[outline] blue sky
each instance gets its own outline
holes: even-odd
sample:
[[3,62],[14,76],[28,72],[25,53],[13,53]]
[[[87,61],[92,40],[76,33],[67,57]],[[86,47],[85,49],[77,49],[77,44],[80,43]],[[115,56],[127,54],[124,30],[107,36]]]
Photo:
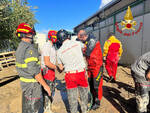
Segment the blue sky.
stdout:
[[74,30],[72,29],[90,16],[94,14],[95,12],[99,10],[99,8],[106,4],[106,2],[112,1],[110,0],[28,0],[30,6],[37,6],[38,8],[37,10],[36,8],[35,18],[40,22],[35,25],[35,29],[39,32],[41,33],[48,32],[48,30],[52,29],[57,30],[63,29],[70,30]]

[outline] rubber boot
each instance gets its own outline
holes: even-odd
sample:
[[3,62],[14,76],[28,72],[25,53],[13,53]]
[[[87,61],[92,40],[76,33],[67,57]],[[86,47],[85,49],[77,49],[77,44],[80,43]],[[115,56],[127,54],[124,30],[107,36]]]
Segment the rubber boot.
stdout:
[[100,106],[100,100],[97,98],[95,98],[95,100],[92,106],[92,109],[95,110],[99,108]]

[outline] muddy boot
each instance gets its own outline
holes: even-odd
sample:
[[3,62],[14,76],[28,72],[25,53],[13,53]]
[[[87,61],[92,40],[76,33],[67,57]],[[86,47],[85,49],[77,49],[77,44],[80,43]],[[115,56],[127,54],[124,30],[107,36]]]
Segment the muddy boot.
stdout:
[[95,98],[95,101],[93,105],[92,104],[92,109],[95,110],[99,108],[100,106],[100,100],[97,98]]
[[48,104],[48,106],[44,109],[44,113],[53,113],[51,110],[50,104]]
[[142,87],[138,85],[136,85],[140,83],[138,83],[136,84],[134,85],[137,86],[136,89],[136,97],[137,109],[138,113],[147,113],[147,106],[149,103],[149,93],[144,85],[144,87]]
[[71,89],[67,89],[68,98],[70,110],[71,113],[77,113],[78,110],[77,109],[78,104],[77,100],[78,94],[78,89],[77,88],[73,88]]
[[[87,109],[88,99],[88,88],[82,87],[78,87],[79,93],[80,94],[81,106],[82,113],[87,113]],[[83,97],[83,95],[84,95],[84,96]]]

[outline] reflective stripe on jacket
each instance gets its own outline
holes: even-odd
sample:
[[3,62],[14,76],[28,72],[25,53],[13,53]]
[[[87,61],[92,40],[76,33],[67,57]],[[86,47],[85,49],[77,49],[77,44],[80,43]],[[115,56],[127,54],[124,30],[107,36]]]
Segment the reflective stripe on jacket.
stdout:
[[23,82],[37,82],[34,78],[36,75],[40,73],[40,68],[39,57],[37,49],[34,48],[33,44],[28,43],[23,41],[21,41],[17,49],[16,54],[16,66],[19,76],[20,76],[20,80]]
[[20,77],[20,80],[23,82],[37,82],[36,79],[29,79],[22,77]]
[[37,61],[37,64],[40,64],[40,61],[37,60],[39,59],[35,57],[31,57],[29,58],[28,58],[24,60],[25,64],[21,64],[17,62],[16,63],[16,67],[21,68],[27,68],[27,63],[34,61]]

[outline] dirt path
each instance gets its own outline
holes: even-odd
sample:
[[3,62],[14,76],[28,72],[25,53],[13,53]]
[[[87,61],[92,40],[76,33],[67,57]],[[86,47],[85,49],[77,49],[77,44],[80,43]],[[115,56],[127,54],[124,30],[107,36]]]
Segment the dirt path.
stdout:
[[[104,72],[104,76],[103,91],[103,98],[101,102],[101,107],[98,109],[94,111],[89,111],[89,113],[135,113],[135,107],[134,88],[133,81],[130,75],[130,69],[125,67],[120,66],[118,67],[117,76],[117,82],[112,84],[107,82],[108,77],[105,70]],[[12,66],[8,68],[4,68],[4,70],[2,71],[0,71],[0,104],[1,102],[0,109],[0,113],[21,113],[21,93],[20,84],[15,67],[13,66]],[[65,86],[64,78],[64,74],[60,74],[56,73],[57,81],[57,88],[55,93],[54,100],[53,104],[52,109],[54,113],[67,113],[68,105],[67,96]]]

